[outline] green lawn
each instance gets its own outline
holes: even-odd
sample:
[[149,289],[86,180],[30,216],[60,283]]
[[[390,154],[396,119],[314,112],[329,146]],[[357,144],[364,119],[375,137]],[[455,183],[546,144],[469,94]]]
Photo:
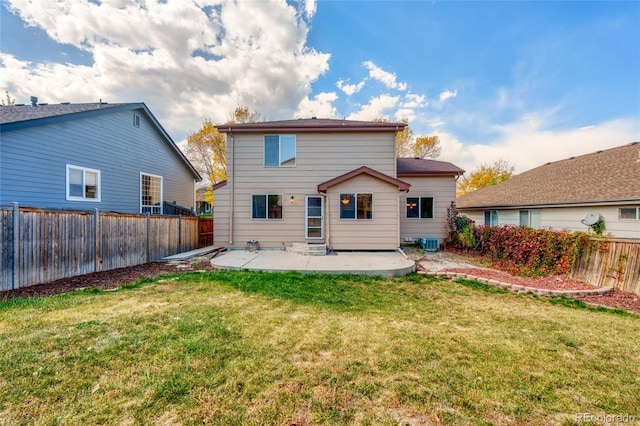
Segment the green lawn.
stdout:
[[454,282],[416,275],[393,279],[284,273],[210,272],[161,277],[111,292],[87,291],[53,297],[0,303],[0,424],[266,424],[283,425],[332,424],[531,424],[589,424],[577,421],[577,413],[640,416],[640,317],[608,311],[601,312],[550,303],[545,299],[491,291],[473,282]]

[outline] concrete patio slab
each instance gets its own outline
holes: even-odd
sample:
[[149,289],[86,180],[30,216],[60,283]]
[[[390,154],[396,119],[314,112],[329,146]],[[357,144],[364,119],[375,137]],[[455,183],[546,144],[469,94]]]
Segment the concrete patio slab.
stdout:
[[210,260],[213,266],[220,269],[235,270],[276,271],[297,271],[303,273],[313,272],[335,274],[356,274],[388,277],[401,276],[415,271],[415,262],[407,258],[397,251],[377,252],[339,252],[324,256],[307,256],[281,251],[259,251],[255,252],[232,250]]

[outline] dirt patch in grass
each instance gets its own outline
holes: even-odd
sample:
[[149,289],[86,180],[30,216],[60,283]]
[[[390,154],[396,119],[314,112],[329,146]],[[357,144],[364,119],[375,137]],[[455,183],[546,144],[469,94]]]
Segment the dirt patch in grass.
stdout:
[[155,277],[161,274],[173,274],[183,272],[213,269],[208,257],[191,259],[187,261],[165,262],[153,262],[125,268],[121,268],[60,279],[52,282],[6,291],[0,291],[0,302],[17,298],[28,298],[49,296],[86,288],[113,289],[117,288],[124,284],[130,283],[144,278]]

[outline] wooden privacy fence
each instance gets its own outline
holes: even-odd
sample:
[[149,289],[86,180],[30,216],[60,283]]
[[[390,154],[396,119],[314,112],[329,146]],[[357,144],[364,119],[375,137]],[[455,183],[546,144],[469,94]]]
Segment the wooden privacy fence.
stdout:
[[22,207],[13,202],[11,207],[0,207],[0,290],[8,290],[30,286],[72,276],[130,266],[151,262],[173,254],[198,248],[198,218],[182,216],[157,216],[94,211],[70,211]]
[[198,223],[199,233],[199,247],[205,247],[210,246],[214,244],[214,222],[213,218],[200,218]]
[[571,277],[598,286],[610,286],[617,289],[633,293],[640,294],[640,240],[604,239],[597,239],[595,247],[586,250],[571,271]]

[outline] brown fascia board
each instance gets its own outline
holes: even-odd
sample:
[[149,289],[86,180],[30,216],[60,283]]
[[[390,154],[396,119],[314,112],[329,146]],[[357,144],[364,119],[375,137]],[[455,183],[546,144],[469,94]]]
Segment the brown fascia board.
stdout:
[[331,187],[348,180],[361,174],[365,174],[389,183],[398,187],[400,191],[408,191],[411,185],[405,182],[382,173],[365,166],[359,168],[317,185],[317,191],[325,193]]
[[401,131],[407,126],[402,123],[392,123],[389,125],[347,125],[343,126],[337,125],[322,125],[320,124],[311,126],[307,125],[303,126],[297,126],[293,125],[287,126],[253,126],[249,127],[233,126],[220,126],[217,128],[220,133],[260,133],[275,132],[280,133],[291,132],[300,133],[323,132],[396,132]]
[[419,172],[401,173],[397,173],[398,177],[429,177],[456,176],[460,176],[464,174],[464,172],[444,171],[439,172],[425,172],[421,173]]
[[222,181],[213,185],[212,188],[214,191],[223,187],[227,185],[227,180],[223,180],[225,181]]

